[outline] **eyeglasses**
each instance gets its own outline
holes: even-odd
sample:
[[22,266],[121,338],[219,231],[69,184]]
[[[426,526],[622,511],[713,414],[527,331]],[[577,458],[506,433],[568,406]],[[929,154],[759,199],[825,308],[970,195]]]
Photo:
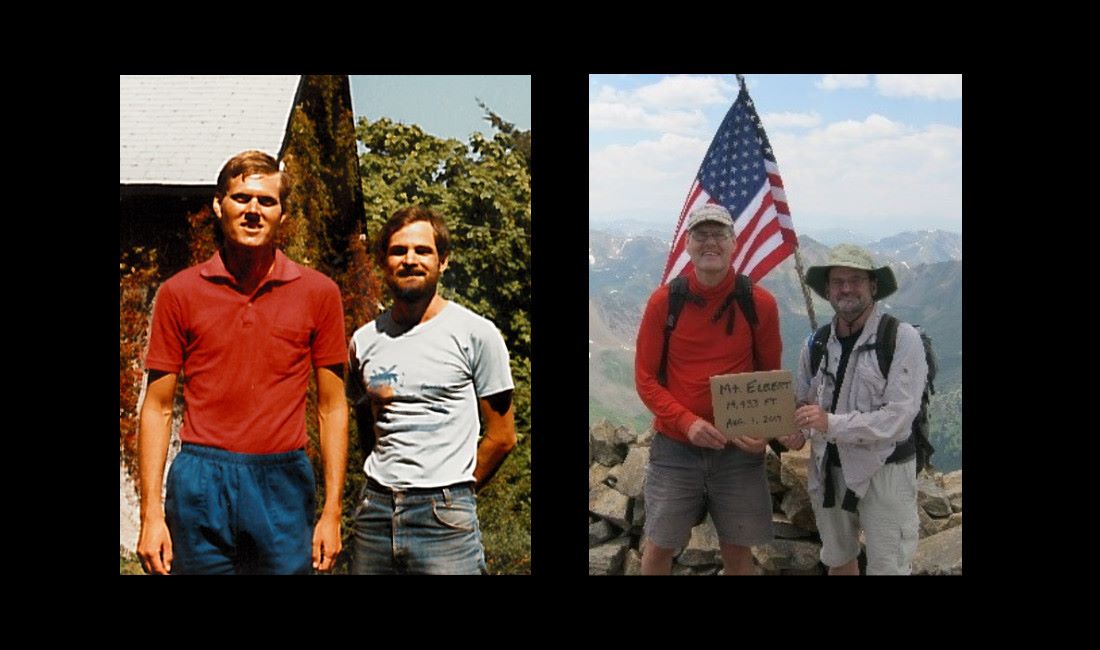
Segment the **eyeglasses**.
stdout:
[[841,289],[846,285],[856,288],[862,287],[864,285],[869,281],[869,278],[865,276],[857,276],[847,279],[835,278],[829,280],[829,287],[836,289]]
[[721,243],[730,239],[731,235],[730,231],[705,231],[693,230],[690,234],[693,240],[697,242],[704,243],[710,239],[714,239],[716,242]]

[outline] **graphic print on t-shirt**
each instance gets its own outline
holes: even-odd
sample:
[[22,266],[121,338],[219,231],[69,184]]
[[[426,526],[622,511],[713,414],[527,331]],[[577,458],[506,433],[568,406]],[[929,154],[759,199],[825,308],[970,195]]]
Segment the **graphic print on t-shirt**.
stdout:
[[392,386],[400,384],[398,372],[395,372],[396,364],[387,368],[383,367],[377,372],[370,375],[368,387],[379,389],[382,386]]
[[371,400],[375,418],[379,419],[380,415],[378,411],[381,406],[390,402],[397,394],[395,388],[402,385],[399,374],[396,370],[397,364],[386,367],[382,367],[376,372],[370,374],[367,389],[367,393]]

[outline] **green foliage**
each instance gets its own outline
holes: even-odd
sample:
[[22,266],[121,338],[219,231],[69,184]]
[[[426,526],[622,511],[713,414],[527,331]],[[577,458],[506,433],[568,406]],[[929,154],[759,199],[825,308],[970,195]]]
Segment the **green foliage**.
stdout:
[[303,80],[298,102],[291,116],[290,134],[283,160],[293,182],[286,206],[289,217],[284,224],[285,233],[281,240],[288,256],[335,279],[347,266],[347,237],[358,225],[360,215],[358,191],[355,180],[356,160],[352,112],[347,77],[340,75],[306,75]]
[[125,551],[120,548],[120,575],[146,575],[136,555],[131,554]]
[[456,167],[455,161],[465,158],[467,151],[465,145],[454,139],[442,140],[426,134],[418,126],[395,123],[385,118],[372,123],[361,117],[356,130],[357,139],[368,151],[359,157],[363,202],[372,243],[388,216],[400,208],[417,202],[441,208],[447,191],[448,176]]
[[511,137],[511,141],[514,148],[519,154],[523,156],[527,169],[530,170],[532,156],[531,142],[531,131],[518,131],[513,124],[506,121],[494,112],[486,105],[478,99],[477,103],[486,113],[485,119],[491,123],[500,133]]
[[[338,556],[336,565],[332,572],[334,574],[345,574],[349,573],[350,562],[354,539],[352,533],[354,519],[360,500],[360,493],[367,480],[362,468],[365,460],[365,455],[358,442],[359,436],[356,418],[352,414],[349,420],[349,441],[347,471],[345,479],[341,523],[341,538],[343,549],[342,553]],[[318,502],[318,509],[322,504]]]
[[531,412],[531,358],[511,352],[510,366],[514,384],[513,401],[517,433],[521,438],[530,432]]
[[961,468],[962,442],[962,387],[949,391],[941,391],[934,395],[930,403],[931,441],[935,451],[931,459],[932,464],[938,471],[949,472]]
[[490,574],[509,574],[530,573],[531,478],[530,474],[531,454],[530,436],[525,436],[506,459],[494,477],[478,494],[478,510],[486,556],[487,569]]

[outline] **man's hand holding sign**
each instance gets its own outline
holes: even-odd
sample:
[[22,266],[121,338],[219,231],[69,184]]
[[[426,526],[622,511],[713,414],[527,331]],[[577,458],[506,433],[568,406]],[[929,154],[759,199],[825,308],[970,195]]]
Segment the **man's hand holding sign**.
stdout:
[[746,451],[754,453],[763,453],[768,440],[775,438],[786,439],[797,426],[795,418],[795,403],[792,377],[790,371],[765,371],[713,376],[710,380],[716,428],[724,434],[733,444]]

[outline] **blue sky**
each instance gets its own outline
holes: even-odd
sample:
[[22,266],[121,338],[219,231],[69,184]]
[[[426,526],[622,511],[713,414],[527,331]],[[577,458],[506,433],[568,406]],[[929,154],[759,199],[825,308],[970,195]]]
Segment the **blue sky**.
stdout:
[[[797,232],[841,228],[874,238],[909,230],[943,229],[961,234],[962,210],[962,75],[746,75],[749,91],[774,149]],[[634,219],[672,233],[685,196],[708,145],[738,91],[735,75],[592,75],[589,80],[589,215],[592,226],[622,219]]]
[[430,135],[466,141],[475,130],[489,136],[493,132],[475,98],[479,99],[502,118],[522,130],[531,129],[531,77],[527,75],[350,75],[353,110],[356,117],[364,116],[373,121],[385,117],[397,122],[417,125]]

